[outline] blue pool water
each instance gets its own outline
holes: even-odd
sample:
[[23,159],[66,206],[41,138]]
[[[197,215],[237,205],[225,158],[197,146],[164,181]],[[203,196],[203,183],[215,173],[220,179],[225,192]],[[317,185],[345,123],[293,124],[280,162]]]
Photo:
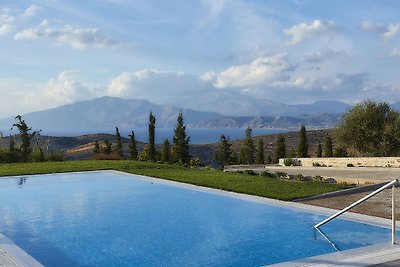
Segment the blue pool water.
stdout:
[[[327,216],[294,209],[184,188],[147,179],[110,172],[96,172],[35,176],[22,178],[10,178],[0,179],[0,232],[46,266],[258,266],[307,257],[336,251],[321,235],[314,239],[313,225]],[[378,227],[338,219],[324,226],[323,230],[336,245],[342,250],[390,241],[390,230]]]

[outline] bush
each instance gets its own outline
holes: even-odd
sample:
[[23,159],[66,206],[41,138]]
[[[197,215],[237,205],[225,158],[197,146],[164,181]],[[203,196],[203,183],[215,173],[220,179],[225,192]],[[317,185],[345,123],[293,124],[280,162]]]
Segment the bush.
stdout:
[[312,181],[318,182],[322,182],[323,181],[323,177],[319,175],[314,176],[312,177]]
[[305,175],[304,177],[302,174],[298,174],[295,176],[295,180],[298,181],[306,181]]
[[345,166],[350,167],[354,167],[354,165],[350,163],[349,163]]
[[314,167],[321,167],[321,164],[317,162],[313,162],[312,165]]
[[336,184],[337,182],[334,178],[328,177],[330,178],[323,179],[323,182],[331,184]]
[[284,161],[284,165],[286,166],[290,166],[294,165],[294,160],[291,158],[285,158]]
[[201,162],[199,158],[197,157],[196,157],[190,160],[190,166],[195,167],[201,166]]
[[48,161],[55,162],[65,161],[64,160],[64,156],[66,155],[62,152],[51,152],[49,156],[48,154]]
[[21,162],[22,160],[22,158],[19,152],[16,151],[12,152],[4,151],[0,151],[0,163],[12,163]]
[[290,179],[290,177],[287,173],[283,172],[276,172],[277,177],[279,177],[281,179]]

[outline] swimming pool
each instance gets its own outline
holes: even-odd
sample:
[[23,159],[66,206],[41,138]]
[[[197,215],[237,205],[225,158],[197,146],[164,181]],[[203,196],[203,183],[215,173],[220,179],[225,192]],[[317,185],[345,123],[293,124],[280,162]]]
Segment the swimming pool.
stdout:
[[[103,172],[76,173],[19,177],[0,178],[0,232],[10,239],[45,266],[258,266],[334,252],[334,246],[321,236],[314,237],[313,225],[328,216],[274,204],[268,204],[232,196],[199,190],[191,186],[182,186],[149,178],[107,171]],[[334,243],[336,247],[342,250],[390,241],[390,229],[338,219],[322,227],[324,231]]]

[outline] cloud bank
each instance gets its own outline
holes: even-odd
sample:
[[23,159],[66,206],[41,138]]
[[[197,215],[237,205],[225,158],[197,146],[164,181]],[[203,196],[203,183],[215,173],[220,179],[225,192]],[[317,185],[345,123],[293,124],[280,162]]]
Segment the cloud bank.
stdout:
[[37,27],[25,29],[15,34],[14,38],[19,41],[24,40],[39,40],[48,41],[56,45],[66,45],[76,49],[99,48],[124,48],[133,45],[132,43],[116,40],[103,35],[97,28],[82,28],[78,26],[67,25],[63,25],[59,27],[54,27],[50,26],[50,22],[48,20],[44,20]]

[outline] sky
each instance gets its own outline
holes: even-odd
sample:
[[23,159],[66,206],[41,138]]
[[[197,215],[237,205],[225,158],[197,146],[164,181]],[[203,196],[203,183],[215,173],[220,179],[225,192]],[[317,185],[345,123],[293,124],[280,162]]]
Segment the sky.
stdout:
[[398,15],[400,1],[372,0],[207,0],[142,0],[77,0],[71,1],[57,0],[17,1],[1,0],[0,5],[0,118],[49,108],[102,96],[112,96],[130,99],[146,99],[158,104],[182,106],[188,103],[187,95],[195,100],[196,96],[205,95],[220,97],[231,95],[238,99],[265,99],[269,101],[293,104],[314,102],[320,100],[337,100],[352,104],[367,98],[392,103],[400,100],[400,19]]

